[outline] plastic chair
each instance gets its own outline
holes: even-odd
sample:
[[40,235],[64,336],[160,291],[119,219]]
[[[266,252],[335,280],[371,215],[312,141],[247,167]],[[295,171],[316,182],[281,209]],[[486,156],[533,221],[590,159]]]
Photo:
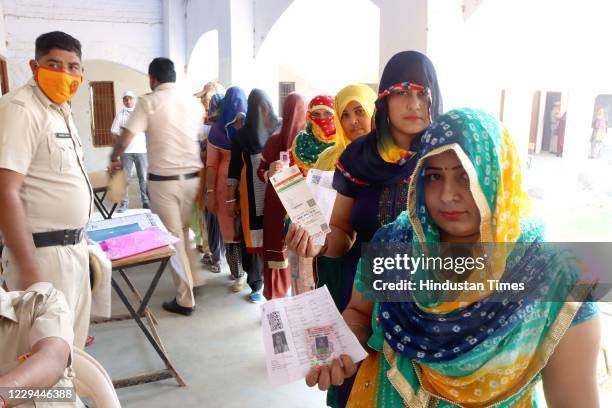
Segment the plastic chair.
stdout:
[[91,356],[82,350],[75,348],[73,352],[73,368],[75,372],[74,383],[78,397],[85,397],[90,399],[95,403],[96,407],[109,408],[120,408],[121,406],[112,382],[106,371],[99,362],[98,362]]

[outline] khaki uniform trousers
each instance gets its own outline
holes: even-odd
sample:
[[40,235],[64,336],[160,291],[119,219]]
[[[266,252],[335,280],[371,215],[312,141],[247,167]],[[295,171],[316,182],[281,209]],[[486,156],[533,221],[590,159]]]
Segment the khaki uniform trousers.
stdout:
[[[36,255],[42,279],[50,283],[64,294],[69,307],[73,311],[74,346],[83,349],[88,335],[90,319],[91,297],[91,292],[89,274],[89,255],[86,240],[76,245],[36,248]],[[23,290],[27,288],[19,288],[19,274],[10,250],[5,247],[2,254],[3,275],[9,290]]]
[[176,300],[179,305],[185,307],[191,307],[195,305],[193,293],[194,282],[191,265],[196,258],[195,249],[191,245],[189,233],[190,220],[195,198],[199,185],[199,177],[184,180],[148,181],[148,191],[151,204],[151,210],[158,215],[170,233],[182,241],[175,244],[179,262],[171,262],[173,273],[173,279],[176,290]]

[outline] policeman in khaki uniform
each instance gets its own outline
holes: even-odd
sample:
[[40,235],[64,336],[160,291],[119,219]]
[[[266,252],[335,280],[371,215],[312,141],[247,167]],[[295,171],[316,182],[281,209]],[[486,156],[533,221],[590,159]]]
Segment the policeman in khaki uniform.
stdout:
[[176,245],[178,259],[172,259],[173,278],[177,293],[175,299],[163,303],[163,307],[168,311],[189,316],[195,309],[193,293],[194,280],[190,263],[197,257],[189,242],[189,222],[199,184],[199,172],[202,166],[200,155],[198,134],[203,116],[203,109],[200,103],[190,95],[182,93],[175,87],[176,75],[173,62],[166,58],[156,58],[149,64],[149,73],[150,85],[153,92],[140,97],[138,102],[128,121],[123,127],[121,135],[115,139],[115,147],[111,155],[111,170],[116,171],[121,169],[120,157],[136,133],[145,132],[149,165],[148,188],[152,211],[158,214],[166,227],[173,235],[181,239],[182,244]]
[[82,81],[81,50],[79,41],[61,31],[40,35],[36,41],[36,57],[29,62],[34,76],[27,84],[0,98],[0,201],[4,204],[0,215],[0,227],[5,245],[2,254],[3,276],[9,290],[24,290],[34,283],[40,281],[50,282],[63,293],[74,316],[74,346],[83,348],[87,338],[91,299],[87,245],[84,239],[84,230],[91,214],[93,195],[84,165],[82,143],[77,133],[68,103]]
[[27,291],[5,292],[0,286],[0,361],[0,407],[10,404],[22,407],[84,407],[79,398],[62,398],[61,394],[51,395],[60,398],[54,402],[26,402],[20,395],[15,393],[16,389],[34,389],[52,387],[68,387],[70,392],[75,393],[73,381],[74,375],[71,365],[71,352],[73,340],[72,314],[62,293],[46,282],[39,282],[30,286]]

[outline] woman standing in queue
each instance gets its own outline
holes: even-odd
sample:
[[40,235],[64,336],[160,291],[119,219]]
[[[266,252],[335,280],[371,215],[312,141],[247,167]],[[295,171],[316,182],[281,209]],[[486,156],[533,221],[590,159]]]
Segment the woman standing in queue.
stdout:
[[[371,240],[379,245],[403,248],[408,255],[424,253],[439,259],[444,248],[461,248],[460,257],[452,258],[464,260],[465,250],[483,253],[487,259],[482,267],[470,267],[459,275],[456,268],[446,272],[433,264],[421,264],[407,275],[413,284],[454,281],[473,284],[476,288],[455,291],[428,289],[407,291],[398,302],[379,301],[372,291],[373,271],[364,265],[358,267],[353,296],[342,317],[370,354],[361,364],[347,406],[352,407],[513,407],[538,407],[538,383],[542,382],[547,405],[551,407],[598,407],[597,363],[601,330],[598,306],[589,300],[582,278],[584,267],[576,256],[544,242],[544,225],[532,213],[529,198],[522,188],[519,156],[509,131],[491,115],[474,109],[463,108],[450,111],[435,120],[423,138],[419,161],[410,184],[408,207],[394,222],[381,228]],[[325,389],[353,375],[357,367],[347,355],[325,367],[311,370],[306,378],[307,385]],[[486,284],[492,280],[523,288],[517,291],[501,290]]]
[[[248,264],[244,265],[247,272],[248,284],[252,291],[248,298],[251,303],[261,303],[265,301],[262,292],[264,263],[263,256],[264,248],[263,244],[264,228],[264,201],[266,185],[257,176],[257,170],[261,160],[263,147],[272,133],[276,131],[280,123],[278,118],[274,113],[272,104],[265,92],[259,89],[254,89],[249,93],[246,123],[237,133],[233,144],[227,182],[227,212],[230,217],[239,217],[242,224],[243,244]],[[239,282],[244,281],[240,277]]]
[[210,213],[217,216],[225,248],[226,257],[230,270],[230,277],[235,280],[231,290],[238,291],[242,288],[240,279],[245,275],[242,266],[242,253],[240,243],[240,227],[234,222],[238,220],[230,217],[225,209],[227,196],[227,178],[231,154],[232,145],[237,131],[243,126],[247,110],[247,100],[245,92],[239,87],[235,86],[228,89],[222,101],[219,116],[212,126],[208,138],[206,172],[207,181],[206,202],[207,208]]
[[[369,85],[361,84],[353,84],[345,87],[338,92],[334,99],[336,115],[336,126],[335,145],[325,150],[320,156],[314,168],[325,171],[334,171],[339,158],[349,144],[361,137],[370,134],[372,118],[375,108],[376,94]],[[345,287],[352,284],[352,276],[337,272],[343,269],[342,263],[346,261],[350,263],[355,262],[350,258],[345,260],[344,256],[335,258],[323,256],[319,256],[314,259],[316,282],[317,288],[326,285],[338,309],[341,313],[348,302],[345,298]],[[349,270],[354,266],[348,266]]]
[[[381,226],[393,222],[398,215],[406,209],[409,182],[416,164],[420,138],[432,120],[442,113],[442,101],[435,69],[428,57],[416,51],[404,51],[393,56],[386,65],[381,78],[378,97],[376,102],[375,127],[369,134],[351,143],[341,155],[336,166],[333,184],[338,193],[332,213],[330,224],[331,230],[323,246],[315,246],[305,230],[295,225],[290,226],[287,236],[288,247],[302,256],[311,257],[324,255],[328,257],[346,256],[341,270],[337,272],[343,275],[346,282],[351,282],[356,272],[356,266],[361,254],[361,243],[367,243]],[[337,400],[329,402],[344,408],[352,385],[352,379],[348,379],[337,391]],[[341,308],[345,308],[351,298],[353,284],[343,286]]]
[[[300,169],[304,176],[315,165],[321,153],[335,144],[336,123],[333,98],[328,95],[317,95],[309,102],[306,120],[306,129],[298,134],[294,141],[291,151],[292,160]],[[315,284],[313,274],[313,261],[312,257],[301,256],[290,250],[290,262],[292,273],[292,291],[294,295],[306,292],[314,288]]]
[[304,130],[306,113],[306,98],[301,94],[293,92],[288,95],[284,103],[281,129],[270,137],[263,148],[261,160],[257,173],[260,180],[267,184],[265,195],[264,214],[264,296],[267,300],[286,297],[291,283],[291,277],[287,249],[285,241],[283,220],[286,212],[275,190],[269,182],[269,177],[282,169],[283,164],[280,160],[281,153],[285,153],[290,157],[289,152],[294,140],[298,133]]

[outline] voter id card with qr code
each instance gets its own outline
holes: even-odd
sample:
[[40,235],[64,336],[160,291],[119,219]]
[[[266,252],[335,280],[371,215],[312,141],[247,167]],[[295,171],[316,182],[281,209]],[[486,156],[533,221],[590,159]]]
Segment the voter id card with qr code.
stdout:
[[277,173],[270,178],[272,185],[276,191],[292,223],[296,224],[304,228],[313,239],[317,239],[325,235],[330,232],[330,228],[327,222],[324,214],[319,207],[302,174],[298,167],[294,165]]

